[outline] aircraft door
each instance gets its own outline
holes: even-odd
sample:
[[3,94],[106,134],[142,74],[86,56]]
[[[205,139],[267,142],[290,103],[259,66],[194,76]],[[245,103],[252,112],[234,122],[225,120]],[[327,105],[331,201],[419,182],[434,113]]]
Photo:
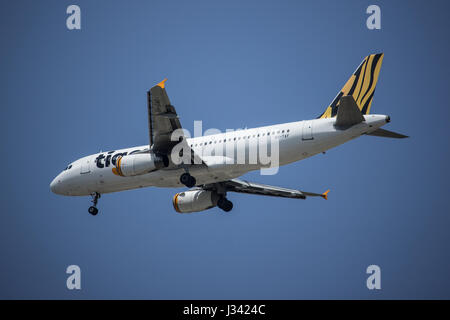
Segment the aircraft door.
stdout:
[[83,160],[82,161],[81,165],[81,169],[80,173],[82,174],[86,174],[90,173],[90,162],[91,158],[89,157]]
[[302,129],[302,140],[313,140],[313,122],[311,121],[304,121]]

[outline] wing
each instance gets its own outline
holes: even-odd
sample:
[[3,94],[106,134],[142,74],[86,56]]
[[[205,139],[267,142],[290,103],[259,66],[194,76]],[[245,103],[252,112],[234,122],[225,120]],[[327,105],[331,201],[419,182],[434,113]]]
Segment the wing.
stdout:
[[165,81],[168,79],[165,79],[152,88],[147,92],[148,104],[149,140],[154,152],[162,154],[168,154],[173,147],[179,142],[177,141],[171,141],[171,135],[175,130],[183,128],[182,127],[175,109],[171,104],[165,89]]
[[150,146],[153,152],[157,154],[169,155],[173,147],[178,144],[182,140],[185,150],[191,150],[191,164],[205,164],[198,155],[194,154],[193,150],[188,146],[184,135],[177,141],[172,141],[171,136],[174,131],[182,128],[180,121],[174,106],[170,102],[169,98],[165,89],[165,83],[168,79],[165,79],[153,87],[147,92],[148,108],[149,138]]
[[220,189],[224,191],[235,192],[250,194],[281,197],[289,198],[304,199],[309,196],[318,196],[327,199],[327,195],[329,190],[321,194],[302,191],[298,190],[279,187],[255,183],[237,179],[233,179],[231,180],[218,183],[220,185],[214,184],[202,186],[204,190],[210,190],[214,189],[216,190]]

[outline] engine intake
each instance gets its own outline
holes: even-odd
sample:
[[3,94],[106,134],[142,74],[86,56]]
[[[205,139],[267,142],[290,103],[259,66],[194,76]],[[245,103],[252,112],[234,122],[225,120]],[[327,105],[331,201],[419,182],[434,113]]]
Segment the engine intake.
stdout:
[[204,190],[190,190],[185,192],[177,193],[173,198],[173,205],[175,210],[179,213],[189,213],[202,211],[216,206],[219,198],[219,195],[215,192]]
[[168,166],[168,158],[164,156],[156,155],[152,153],[144,153],[142,154],[134,154],[122,156],[118,157],[116,161],[116,166],[112,168],[112,172],[117,175],[125,177],[139,175],[148,173],[155,170],[161,169]]

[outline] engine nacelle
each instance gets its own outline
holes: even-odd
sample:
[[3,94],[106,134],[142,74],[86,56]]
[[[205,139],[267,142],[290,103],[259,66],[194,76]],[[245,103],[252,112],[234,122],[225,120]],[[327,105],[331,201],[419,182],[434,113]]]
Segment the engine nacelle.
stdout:
[[150,153],[144,153],[140,154],[134,154],[122,156],[117,158],[116,162],[116,166],[112,169],[113,173],[117,175],[126,177],[130,176],[134,176],[143,174],[159,169],[163,168],[168,166],[168,158]]
[[218,194],[215,192],[204,190],[190,190],[185,192],[177,193],[173,198],[173,205],[175,210],[179,213],[189,213],[202,211],[216,206],[219,198]]

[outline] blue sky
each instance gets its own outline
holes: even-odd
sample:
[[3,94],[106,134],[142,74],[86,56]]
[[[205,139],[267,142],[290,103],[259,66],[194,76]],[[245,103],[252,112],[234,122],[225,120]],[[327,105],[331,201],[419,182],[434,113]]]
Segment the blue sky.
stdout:
[[[441,1],[221,1],[54,1],[0,2],[0,30],[2,46],[0,53],[1,140],[2,178],[0,229],[0,298],[64,298],[226,299],[383,298],[450,298],[450,278],[448,190],[449,173],[448,106],[449,70],[448,3]],[[329,200],[309,199],[305,201],[231,194],[235,209],[228,215],[217,209],[190,215],[179,215],[172,209],[171,197],[180,190],[151,188],[104,195],[99,202],[100,214],[95,217],[88,215],[89,197],[60,197],[49,192],[49,183],[71,160],[100,151],[148,143],[146,90],[167,76],[167,90],[185,128],[193,130],[193,120],[202,120],[204,129],[253,127],[316,118],[328,105],[366,54],[378,52],[386,53],[371,111],[391,115],[392,122],[385,128],[410,135],[411,139],[401,140],[362,137],[326,153],[282,168],[276,176],[262,176],[255,172],[244,177],[252,181],[314,191],[330,189]],[[66,266],[77,263],[82,271],[82,291],[66,290]],[[66,27],[66,7],[72,3],[81,6],[82,30],[69,32]],[[366,286],[366,267],[372,264],[381,266],[382,290],[369,291]],[[367,30],[365,10],[371,4],[380,5],[382,30]]]

